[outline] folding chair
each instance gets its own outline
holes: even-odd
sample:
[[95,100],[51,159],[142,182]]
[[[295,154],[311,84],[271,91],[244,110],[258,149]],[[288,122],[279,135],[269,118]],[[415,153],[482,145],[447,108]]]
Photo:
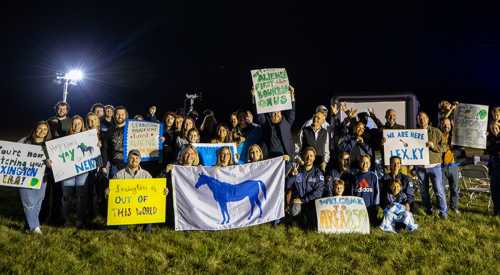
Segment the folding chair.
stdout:
[[469,199],[466,205],[469,208],[475,199],[476,200],[480,194],[484,194],[488,195],[488,212],[492,202],[490,196],[490,180],[487,166],[483,164],[471,164],[460,167],[460,175],[462,186],[462,191],[468,195]]

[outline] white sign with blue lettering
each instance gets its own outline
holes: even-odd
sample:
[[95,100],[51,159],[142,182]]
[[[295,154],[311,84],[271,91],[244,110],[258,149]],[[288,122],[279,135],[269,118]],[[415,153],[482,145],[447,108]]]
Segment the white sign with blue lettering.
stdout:
[[383,136],[385,140],[384,145],[384,164],[389,165],[391,156],[400,156],[403,165],[429,165],[429,150],[426,144],[428,141],[428,137],[427,130],[423,129],[406,129],[404,130],[383,130]]
[[52,162],[52,169],[55,181],[56,182],[63,180],[97,169],[97,163],[96,159],[100,157],[101,153],[100,149],[98,145],[97,131],[94,129],[84,132],[67,136],[46,142],[46,146],[49,158]]
[[2,186],[37,189],[40,189],[43,180],[45,169],[45,161],[46,157],[43,150],[42,146],[4,141],[0,141],[0,185]]

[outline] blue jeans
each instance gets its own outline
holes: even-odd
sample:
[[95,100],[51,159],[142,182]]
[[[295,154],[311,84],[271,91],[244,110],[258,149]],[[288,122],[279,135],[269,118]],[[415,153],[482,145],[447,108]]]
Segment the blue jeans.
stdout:
[[46,182],[44,180],[41,185],[40,189],[19,188],[19,192],[25,215],[28,226],[31,231],[40,226],[39,215],[44,197],[45,197],[46,186]]
[[458,165],[456,164],[452,164],[448,165],[443,165],[442,171],[443,175],[443,183],[448,182],[450,193],[450,208],[454,210],[458,210],[459,198],[459,182]]
[[63,193],[62,200],[62,215],[65,223],[68,223],[71,206],[74,202],[76,205],[77,225],[81,225],[84,223],[88,206],[87,197],[88,191],[87,182],[88,172],[71,178],[67,179],[62,182]]
[[417,168],[417,174],[419,178],[423,185],[420,189],[423,204],[426,208],[427,212],[432,212],[432,205],[430,200],[429,189],[429,185],[431,180],[432,180],[434,192],[435,192],[437,200],[439,207],[439,212],[442,217],[447,217],[447,206],[445,192],[443,182],[443,177],[442,173],[441,166],[436,166],[431,168],[425,168],[421,167]]

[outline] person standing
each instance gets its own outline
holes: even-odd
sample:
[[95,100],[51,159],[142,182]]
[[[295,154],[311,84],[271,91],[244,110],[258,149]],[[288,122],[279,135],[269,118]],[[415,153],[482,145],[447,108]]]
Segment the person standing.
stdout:
[[71,125],[71,120],[68,115],[69,115],[70,107],[66,102],[60,102],[56,103],[55,108],[56,115],[48,119],[49,124],[52,138],[58,138],[67,135],[70,129]]
[[325,114],[322,112],[317,112],[314,116],[311,124],[302,128],[299,134],[299,145],[298,147],[302,150],[307,147],[311,146],[316,149],[317,155],[315,159],[316,163],[315,163],[324,173],[328,162],[329,162],[330,158],[330,148],[329,143],[328,130],[322,127],[325,122]]
[[434,212],[433,211],[429,193],[429,185],[432,180],[433,187],[439,207],[439,214],[442,219],[446,219],[448,214],[448,209],[446,199],[441,166],[442,162],[442,155],[446,146],[445,142],[439,129],[429,125],[429,118],[427,114],[421,111],[417,116],[417,121],[420,128],[427,130],[428,137],[428,141],[426,145],[429,149],[429,157],[430,165],[416,167],[417,175],[423,186],[420,190],[423,204],[426,208],[426,213],[430,215]]
[[[291,128],[295,120],[295,103],[294,90],[292,86],[289,86],[290,94],[292,102],[292,109],[281,112],[281,111],[257,115],[257,122],[261,125],[263,134],[263,147],[266,157],[269,158],[285,155],[292,156],[294,155],[294,148]],[[256,93],[253,89],[251,93]]]
[[115,125],[111,131],[107,136],[105,149],[106,147],[108,151],[107,155],[111,165],[109,177],[112,178],[116,173],[118,171],[124,168],[126,165],[124,161],[124,151],[123,153],[124,145],[123,143],[124,139],[124,128],[128,117],[128,113],[127,109],[123,106],[119,106],[115,108],[114,117],[114,123]]
[[[76,224],[76,228],[81,228],[84,226],[88,208],[88,180],[89,172],[86,172],[61,181],[63,193],[61,204],[62,202],[62,216],[64,220],[64,226],[68,227],[70,223],[69,215],[72,203],[76,204],[77,219]],[[86,131],[85,122],[81,116],[76,115],[71,118],[71,127],[68,134],[71,135],[80,133]]]
[[460,212],[458,208],[459,204],[459,164],[460,166],[459,158],[465,156],[464,150],[458,147],[451,144],[452,134],[453,127],[452,122],[449,117],[442,117],[440,123],[440,130],[442,131],[444,148],[443,149],[444,153],[442,155],[442,165],[443,183],[448,182],[450,193],[450,203],[449,208],[458,215]]
[[[40,223],[39,215],[42,207],[42,203],[44,199],[46,190],[48,173],[47,170],[51,168],[51,161],[46,159],[46,171],[45,173],[39,189],[21,188],[19,190],[20,197],[24,212],[27,226],[29,231],[38,234],[42,234]],[[49,128],[49,124],[45,121],[40,121],[35,126],[30,135],[20,140],[20,143],[36,145],[42,146],[45,153],[45,142],[51,139]]]
[[104,107],[104,117],[101,118],[100,124],[101,130],[101,134],[106,137],[108,133],[112,132],[112,131],[114,127],[114,107],[111,105],[107,105],[105,106]]
[[490,157],[488,166],[491,180],[490,186],[491,190],[491,196],[493,203],[494,216],[500,216],[500,122],[494,122],[490,124],[490,132],[488,136],[487,145],[487,151]]
[[160,121],[156,116],[157,106],[155,105],[151,105],[148,109],[148,113],[146,115],[144,119],[146,121],[158,123],[160,123]]

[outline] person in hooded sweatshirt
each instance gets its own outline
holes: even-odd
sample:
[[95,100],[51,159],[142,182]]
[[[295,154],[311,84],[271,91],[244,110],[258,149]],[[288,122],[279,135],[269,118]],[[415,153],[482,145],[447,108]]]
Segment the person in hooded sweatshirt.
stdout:
[[292,175],[287,179],[286,186],[286,198],[289,212],[292,223],[296,223],[305,228],[313,228],[316,224],[315,200],[322,197],[324,186],[324,176],[320,169],[314,165],[315,157],[317,153],[314,147],[306,147],[302,153],[304,162],[303,166],[298,169],[293,169],[291,173]]
[[364,200],[368,213],[371,225],[374,226],[378,223],[377,219],[377,215],[378,207],[380,203],[380,195],[378,179],[377,175],[372,171],[370,171],[371,161],[370,156],[366,155],[362,155],[359,159],[359,170],[355,176],[354,184],[352,187],[352,195],[360,197]]

